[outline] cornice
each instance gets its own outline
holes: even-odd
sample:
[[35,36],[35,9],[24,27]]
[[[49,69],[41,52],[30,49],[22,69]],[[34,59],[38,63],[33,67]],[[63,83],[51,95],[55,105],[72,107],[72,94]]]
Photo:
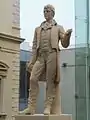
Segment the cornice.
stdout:
[[0,38],[4,39],[5,41],[5,39],[11,41],[9,40],[21,43],[26,39],[22,38],[10,35],[2,33],[0,33]]

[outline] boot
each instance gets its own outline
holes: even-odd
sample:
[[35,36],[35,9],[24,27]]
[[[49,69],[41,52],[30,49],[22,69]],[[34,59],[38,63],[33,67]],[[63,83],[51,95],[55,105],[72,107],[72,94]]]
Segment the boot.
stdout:
[[36,106],[37,98],[38,90],[32,90],[30,91],[29,92],[28,104],[28,108],[24,109],[24,110],[19,112],[19,114],[31,115],[35,114]]
[[29,107],[25,109],[24,110],[19,112],[19,114],[27,115],[31,115],[35,114],[35,111],[32,110],[31,112],[31,109]]
[[53,102],[53,97],[48,97],[48,100],[47,98],[45,102],[44,115],[50,115],[52,102]]
[[55,99],[53,101],[51,109],[51,114],[56,114],[60,115],[61,113],[61,101],[60,90],[60,86],[59,83],[56,87],[56,92]]
[[51,107],[49,104],[44,110],[44,115],[50,115]]

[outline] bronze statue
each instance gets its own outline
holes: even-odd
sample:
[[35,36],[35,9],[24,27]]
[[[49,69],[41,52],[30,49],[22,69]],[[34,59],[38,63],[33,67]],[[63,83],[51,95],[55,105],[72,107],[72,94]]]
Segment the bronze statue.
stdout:
[[56,96],[57,89],[59,85],[60,80],[60,76],[59,55],[60,51],[59,46],[59,40],[60,40],[63,47],[66,48],[69,46],[71,34],[72,33],[72,29],[68,29],[65,33],[63,26],[57,24],[57,22],[53,19],[55,14],[55,10],[53,6],[49,4],[44,7],[44,16],[46,20],[43,22],[42,22],[40,26],[35,29],[35,32],[33,41],[32,54],[32,58],[28,65],[29,72],[31,72],[30,81],[30,102],[28,108],[23,111],[22,112],[22,113],[29,114],[35,114],[35,110],[36,106],[37,97],[39,90],[38,80],[39,82],[41,78],[41,75],[44,73],[47,84],[46,91],[46,98],[45,103],[44,114],[48,114],[46,115],[53,114],[58,114],[50,112],[52,111],[53,101],[55,100]]

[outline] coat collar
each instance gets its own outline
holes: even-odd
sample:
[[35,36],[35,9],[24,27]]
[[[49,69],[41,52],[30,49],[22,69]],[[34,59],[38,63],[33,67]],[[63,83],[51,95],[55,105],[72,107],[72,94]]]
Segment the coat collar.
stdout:
[[51,26],[56,26],[57,24],[55,20],[54,19],[50,22],[52,23],[48,23],[47,21],[42,22],[40,26],[42,29],[48,29],[53,27]]

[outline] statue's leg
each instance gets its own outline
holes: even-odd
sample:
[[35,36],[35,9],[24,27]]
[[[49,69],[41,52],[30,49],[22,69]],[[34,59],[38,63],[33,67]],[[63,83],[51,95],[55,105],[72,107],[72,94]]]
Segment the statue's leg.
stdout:
[[56,91],[56,87],[54,83],[54,81],[56,73],[56,52],[52,52],[54,53],[50,53],[47,59],[46,70],[46,77],[47,83],[46,92],[46,96],[45,105],[44,114],[50,114],[50,112],[53,100],[55,97]]
[[44,65],[45,67],[43,60],[41,61],[37,60],[33,67],[31,74],[30,81],[30,88],[29,97],[29,101],[28,108],[27,108],[23,111],[20,113],[25,114],[35,114],[36,107],[37,97],[39,90],[39,86],[38,82],[42,73],[44,69]]
[[61,104],[60,91],[60,86],[61,85],[57,84],[56,89],[56,95],[54,100],[53,101],[51,109],[51,114],[59,114],[60,116],[61,112]]

